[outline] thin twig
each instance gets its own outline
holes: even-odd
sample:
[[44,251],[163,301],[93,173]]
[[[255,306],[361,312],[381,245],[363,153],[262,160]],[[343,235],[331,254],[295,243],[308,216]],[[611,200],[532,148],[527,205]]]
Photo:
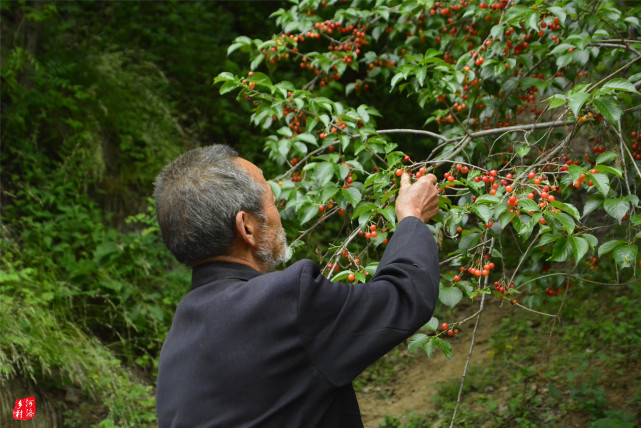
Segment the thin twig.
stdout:
[[459,388],[457,400],[450,425],[450,428],[453,427],[456,416],[457,411],[459,407],[461,400],[464,383],[470,361],[475,343],[475,338],[478,327],[480,323],[480,318],[482,309],[484,304],[485,294],[483,294],[481,301],[481,308],[478,313],[476,323],[473,331],[472,336],[470,347],[461,380],[461,383]]
[[618,44],[610,43],[590,43],[589,47],[590,46],[603,47],[616,48],[630,50],[628,51],[632,52],[638,56],[641,56],[641,52],[638,51],[630,46]]
[[596,88],[613,77],[615,76],[622,71],[631,66],[635,63],[641,60],[641,55],[618,69],[609,75],[602,79],[584,92],[589,93]]
[[305,236],[313,230],[318,226],[324,222],[331,216],[336,213],[339,209],[340,208],[336,207],[333,210],[324,215],[311,227],[306,230],[297,238],[289,245],[293,248],[297,242],[298,242]]
[[[461,141],[456,149],[450,152],[444,153],[446,154],[448,158],[454,159],[457,155],[465,149],[468,144],[472,141],[472,137],[471,136],[467,136],[462,140]],[[448,160],[447,159],[443,159],[438,162],[434,167],[435,169],[448,162]]]
[[[617,122],[618,130],[617,128],[616,133],[618,134],[620,145],[621,158],[623,165],[623,170],[627,172],[627,167],[625,158],[624,149],[625,145],[622,134],[621,122],[620,117]],[[631,191],[627,178],[623,180],[624,182],[629,195],[632,195]]]
[[566,284],[562,301],[556,315],[554,316],[553,321],[548,338],[547,349],[547,355],[548,363],[549,365],[550,349],[551,340],[555,325],[560,318],[560,315],[565,302],[566,301],[568,292],[570,287],[568,282],[566,282]]
[[[558,120],[559,121],[545,122],[532,124],[516,125],[507,127],[495,128],[479,131],[469,134],[469,137],[474,138],[492,135],[505,133],[515,131],[532,131],[536,129],[549,128],[573,124],[564,121]],[[464,137],[459,137],[448,140],[451,141],[455,141]]]
[[[338,249],[335,254],[333,265],[337,265],[342,254],[342,251],[344,251],[352,240],[358,235],[359,230],[357,227],[352,233],[341,245]],[[332,275],[333,275],[334,269],[332,269],[328,272],[327,277],[329,279],[331,279]]]
[[541,315],[551,317],[555,317],[558,316],[554,314],[550,314],[542,312],[537,311],[522,305],[521,304],[517,302],[515,305],[525,310]]
[[[476,314],[477,320],[473,332],[471,340],[470,347],[462,376],[456,404],[451,421],[450,428],[452,428],[454,423],[457,411],[461,401],[462,393],[465,379],[471,358],[475,342],[476,333],[480,322],[480,317],[482,312],[484,308],[485,294],[483,294],[481,300],[479,310]],[[488,252],[490,254],[492,253],[496,238],[492,237]],[[482,288],[486,288],[489,280],[487,276],[484,279],[484,284]],[[460,325],[461,323],[457,323]],[[465,322],[466,320],[462,321]]]
[[386,130],[380,130],[376,132],[379,134],[390,134],[397,133],[416,134],[428,136],[434,138],[440,139],[445,141],[449,141],[449,139],[439,134],[434,133],[429,131],[413,129],[388,129]]

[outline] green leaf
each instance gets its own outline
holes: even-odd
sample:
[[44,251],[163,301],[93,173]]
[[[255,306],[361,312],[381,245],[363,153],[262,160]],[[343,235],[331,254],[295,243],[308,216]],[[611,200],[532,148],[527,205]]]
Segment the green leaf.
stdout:
[[598,257],[600,258],[604,255],[612,251],[617,247],[626,244],[626,241],[618,240],[611,240],[604,243],[599,247],[598,252]]
[[573,252],[573,248],[572,245],[568,239],[564,237],[560,237],[557,240],[553,250],[552,256],[548,259],[552,261],[563,262],[567,260]]
[[613,97],[603,97],[594,99],[594,105],[601,114],[609,121],[614,124],[619,120],[622,114],[621,108],[617,102]]
[[311,205],[306,207],[301,218],[301,225],[306,223],[316,216],[319,212],[319,209],[317,205]]
[[499,203],[501,199],[496,196],[487,194],[486,194],[479,196],[475,202],[475,206],[477,204],[486,204],[495,205]]
[[404,77],[403,73],[397,73],[391,80],[391,87],[390,92],[391,92],[396,84],[399,80],[404,79]]
[[434,350],[435,342],[436,341],[432,340],[436,338],[433,338],[423,345],[423,349],[428,357],[429,358],[431,358],[431,356]]
[[580,178],[581,175],[587,172],[587,169],[574,164],[569,166],[568,171],[569,174],[572,179],[573,182],[577,182]]
[[567,101],[567,100],[564,96],[557,94],[551,97],[550,97],[543,101],[550,101],[548,108],[552,109],[564,105]]
[[434,342],[434,345],[438,346],[443,352],[446,358],[449,360],[452,354],[453,354],[451,346],[448,342],[441,339],[437,337],[432,337],[432,340],[429,342]]
[[376,211],[377,207],[378,206],[370,202],[361,202],[356,208],[352,216],[352,220],[358,217],[362,214],[366,212],[371,211],[372,213]]
[[573,57],[572,53],[565,53],[557,58],[556,62],[557,68],[561,68],[566,66],[572,61]]
[[613,251],[613,255],[615,260],[619,265],[622,268],[628,267],[632,266],[635,262],[638,250],[638,247],[633,245],[624,245],[616,247]]
[[575,94],[568,96],[568,103],[571,109],[575,116],[579,114],[583,106],[587,100],[590,96],[590,94],[584,92],[580,92]]
[[321,199],[322,203],[325,203],[337,193],[338,193],[340,189],[339,188],[336,184],[332,184],[332,185],[324,187],[321,193]]
[[323,162],[316,165],[315,170],[315,178],[319,183],[320,187],[326,186],[333,177],[334,169],[334,164],[327,162]]
[[221,87],[219,91],[220,94],[222,95],[232,91],[237,88],[238,88],[238,84],[234,81],[226,81]]
[[499,220],[499,224],[500,222],[501,229],[504,229],[510,222],[515,216],[514,214],[505,212],[506,213],[501,214]]
[[476,204],[472,206],[472,210],[485,222],[483,223],[487,223],[491,220],[492,216],[492,212],[488,206],[484,205],[476,205]]
[[384,216],[387,221],[394,226],[396,225],[396,220],[395,207],[391,205],[390,205],[382,209],[378,208],[377,207],[376,211]]
[[[273,86],[273,85],[270,78],[265,74],[261,72],[254,72],[254,73],[246,79],[249,81],[254,82],[258,85],[263,85],[261,86],[269,87]],[[262,55],[259,56],[262,57]]]
[[532,200],[528,198],[525,198],[518,201],[518,206],[523,210],[527,212],[534,212],[539,211],[539,207],[537,203]]
[[616,198],[612,199],[604,199],[604,208],[607,213],[621,223],[622,219],[627,213],[630,209],[630,203],[626,199],[622,198]]
[[363,122],[364,123],[365,123],[369,122],[370,118],[367,106],[365,105],[360,105],[357,109],[357,111],[361,118]]
[[295,140],[300,140],[309,144],[311,144],[315,146],[319,146],[317,141],[316,136],[310,133],[300,133],[302,134],[298,134],[295,138]]
[[446,287],[440,286],[440,290],[439,292],[438,299],[445,305],[453,309],[461,300],[463,296],[462,292],[459,288],[455,287]]
[[497,40],[502,33],[504,29],[504,26],[500,24],[499,25],[495,25],[491,28],[490,33],[492,38]]
[[608,172],[613,174],[621,178],[623,177],[622,172],[619,168],[614,167],[605,165],[595,165],[594,169],[595,169],[600,172]]
[[539,30],[539,24],[540,14],[539,12],[535,12],[530,15],[527,22],[528,22],[528,27],[533,31],[538,32]]
[[571,236],[570,239],[574,252],[575,265],[582,259],[589,249],[589,245],[587,240],[581,237],[577,236]]
[[360,201],[362,197],[361,193],[357,188],[353,187],[350,187],[346,189],[341,189],[341,193],[346,200],[353,206],[356,206]]
[[527,155],[530,152],[531,148],[530,146],[522,145],[517,151],[517,155],[521,157],[523,157]]
[[595,186],[603,195],[606,198],[610,190],[610,184],[609,177],[604,174],[593,174],[591,176]]
[[554,200],[554,201],[550,202],[553,207],[558,208],[570,214],[578,221],[580,221],[580,215],[578,210],[572,205],[562,202]]
[[611,161],[617,158],[618,154],[613,152],[607,151],[608,152],[601,153],[597,158],[595,162],[597,165]]
[[408,352],[412,352],[420,347],[429,340],[429,336],[425,334],[421,333],[420,333],[413,335],[409,340],[408,348]]
[[232,73],[228,72],[221,72],[214,80],[214,82],[227,81],[231,80],[235,80],[235,76]]
[[553,216],[563,225],[563,229],[567,231],[568,234],[570,234],[574,231],[575,225],[574,221],[571,217],[566,214],[562,213],[552,213],[552,217]]
[[598,244],[598,240],[594,235],[588,234],[583,234],[582,237],[587,240],[588,244],[589,242],[590,247],[594,249],[597,245]]
[[586,49],[578,49],[573,52],[573,60],[581,65],[586,65],[590,58],[590,51]]
[[472,232],[464,235],[462,237],[459,242],[459,249],[464,252],[470,248],[478,244],[480,237],[479,239],[480,234],[476,232]]
[[637,93],[635,86],[631,82],[626,79],[621,78],[617,78],[609,81],[604,85],[603,85],[602,89],[612,89],[631,92],[633,93]]
[[508,208],[507,201],[495,207],[493,217],[495,218],[499,218]]
[[439,319],[433,316],[431,318],[423,327],[433,331],[437,331],[439,327]]
[[566,13],[564,9],[560,7],[554,6],[546,8],[548,11],[553,14],[558,18],[560,26],[561,25],[562,26],[565,21],[566,17]]
[[603,199],[596,197],[591,197],[586,203],[584,207],[583,216],[584,217],[593,211],[601,207],[603,203]]
[[542,216],[541,212],[535,212],[532,216],[527,222],[522,222],[518,230],[518,233],[522,240],[525,240],[529,238],[534,228],[539,221]]

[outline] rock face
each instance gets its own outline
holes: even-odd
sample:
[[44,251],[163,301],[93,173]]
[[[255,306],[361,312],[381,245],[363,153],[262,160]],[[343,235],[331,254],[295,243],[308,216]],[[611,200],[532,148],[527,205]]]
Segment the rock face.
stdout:
[[[46,392],[31,380],[20,379],[0,380],[0,427],[11,426],[18,422],[22,428],[62,428],[63,424],[62,414],[63,410],[62,402],[57,406],[58,397],[50,392]],[[13,408],[17,399],[35,396],[36,406],[36,414],[32,419],[20,421],[13,420]]]

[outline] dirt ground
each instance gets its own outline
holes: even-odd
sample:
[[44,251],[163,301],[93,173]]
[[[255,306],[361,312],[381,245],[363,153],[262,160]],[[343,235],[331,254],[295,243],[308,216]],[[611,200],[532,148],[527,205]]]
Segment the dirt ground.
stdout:
[[[459,335],[447,339],[452,346],[453,354],[449,362],[440,350],[436,350],[430,359],[420,350],[415,351],[406,358],[407,363],[399,364],[395,369],[396,376],[389,385],[381,387],[367,387],[357,396],[365,428],[375,428],[384,421],[384,415],[394,415],[399,416],[414,410],[423,413],[434,409],[433,397],[436,391],[435,385],[453,379],[460,379],[469,353],[472,334],[474,327],[475,319],[467,323]],[[490,304],[486,303],[480,321],[470,365],[480,364],[492,358],[488,342],[493,326],[497,324],[501,317],[513,311],[511,305]],[[468,308],[466,312],[472,313],[479,309],[477,304]]]

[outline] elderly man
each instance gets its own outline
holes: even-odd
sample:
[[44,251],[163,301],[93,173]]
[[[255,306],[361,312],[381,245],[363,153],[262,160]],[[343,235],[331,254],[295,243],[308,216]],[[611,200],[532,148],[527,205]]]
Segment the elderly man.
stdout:
[[288,248],[273,194],[260,170],[226,146],[214,145],[187,152],[165,168],[156,180],[155,197],[158,220],[165,244],[180,262],[193,267],[191,290],[178,305],[171,328],[160,354],[157,389],[157,412],[160,427],[363,427],[352,381],[365,368],[416,331],[430,319],[437,300],[439,284],[438,253],[434,238],[425,223],[438,212],[436,177],[430,174],[411,184],[409,176],[404,173],[396,202],[397,228],[371,281],[361,285],[332,283],[320,274],[319,266],[310,260],[301,260],[281,271],[267,273],[287,258]]

